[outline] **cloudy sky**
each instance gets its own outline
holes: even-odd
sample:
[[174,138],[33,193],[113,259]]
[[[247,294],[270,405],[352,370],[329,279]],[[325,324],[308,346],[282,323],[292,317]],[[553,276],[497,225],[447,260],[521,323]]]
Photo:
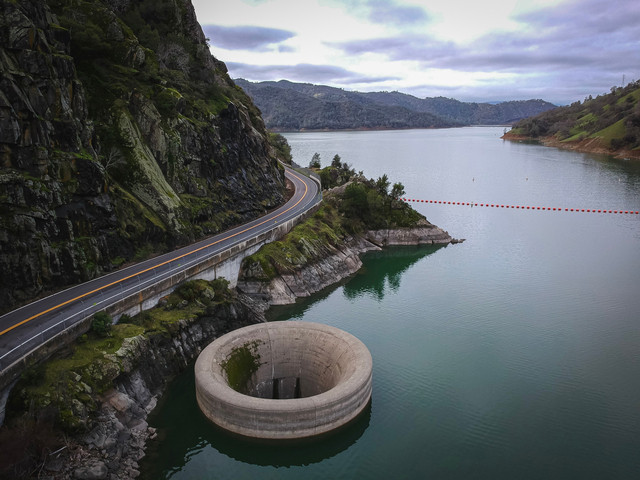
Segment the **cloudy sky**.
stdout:
[[200,23],[210,41],[212,54],[227,64],[231,77],[257,81],[284,79],[339,87],[349,90],[368,91],[395,90],[421,97],[444,96],[466,101],[492,101],[540,98],[558,104],[566,104],[608,92],[612,86],[640,79],[640,0],[205,0],[192,0]]

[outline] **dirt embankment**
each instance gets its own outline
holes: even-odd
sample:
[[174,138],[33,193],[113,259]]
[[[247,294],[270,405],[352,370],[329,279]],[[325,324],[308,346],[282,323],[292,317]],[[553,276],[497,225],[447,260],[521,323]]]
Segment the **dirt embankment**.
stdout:
[[536,141],[545,146],[553,147],[580,152],[606,155],[610,155],[619,158],[640,160],[640,150],[612,150],[603,144],[600,138],[586,138],[581,140],[568,142],[559,140],[553,136],[535,138],[506,132],[501,138],[506,140],[517,141]]

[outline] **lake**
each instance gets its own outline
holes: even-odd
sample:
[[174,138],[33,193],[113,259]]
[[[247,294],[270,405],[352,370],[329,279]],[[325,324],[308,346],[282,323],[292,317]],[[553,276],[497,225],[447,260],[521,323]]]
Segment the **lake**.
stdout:
[[330,324],[356,335],[370,350],[374,361],[372,404],[356,423],[331,437],[307,444],[276,447],[244,442],[216,430],[201,415],[195,401],[193,374],[190,370],[177,379],[150,420],[163,440],[151,442],[143,468],[143,478],[202,479],[316,479],[339,478],[370,479],[637,479],[640,470],[640,215],[564,212],[564,208],[640,211],[640,162],[560,150],[529,143],[501,141],[503,127],[474,127],[457,129],[368,132],[315,132],[286,134],[296,162],[306,167],[316,151],[325,167],[336,154],[370,178],[387,174],[392,182],[402,182],[410,199],[562,208],[563,211],[509,209],[421,203],[411,204],[433,223],[466,242],[445,247],[401,247],[366,255],[363,269],[349,279],[295,305],[271,309],[270,320],[299,319]]

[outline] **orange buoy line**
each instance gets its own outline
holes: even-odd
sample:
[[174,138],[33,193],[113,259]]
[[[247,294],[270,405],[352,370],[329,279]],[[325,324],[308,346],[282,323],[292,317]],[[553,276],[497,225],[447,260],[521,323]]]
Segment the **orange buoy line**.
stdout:
[[622,214],[632,214],[639,215],[640,211],[620,210],[595,209],[573,208],[551,207],[527,206],[483,203],[463,202],[442,201],[402,198],[402,200],[406,202],[425,203],[438,204],[455,205],[477,207],[487,207],[513,209],[532,210],[557,211],[572,212]]

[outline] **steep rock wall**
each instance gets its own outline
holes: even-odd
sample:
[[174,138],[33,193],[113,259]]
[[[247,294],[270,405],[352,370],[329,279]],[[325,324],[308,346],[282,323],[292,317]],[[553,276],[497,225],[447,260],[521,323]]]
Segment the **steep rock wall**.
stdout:
[[41,294],[100,275],[127,262],[189,242],[254,217],[283,202],[284,177],[270,145],[258,110],[227,76],[225,64],[212,57],[190,0],[49,0],[45,2],[0,0],[0,231],[0,311],[5,311]]

